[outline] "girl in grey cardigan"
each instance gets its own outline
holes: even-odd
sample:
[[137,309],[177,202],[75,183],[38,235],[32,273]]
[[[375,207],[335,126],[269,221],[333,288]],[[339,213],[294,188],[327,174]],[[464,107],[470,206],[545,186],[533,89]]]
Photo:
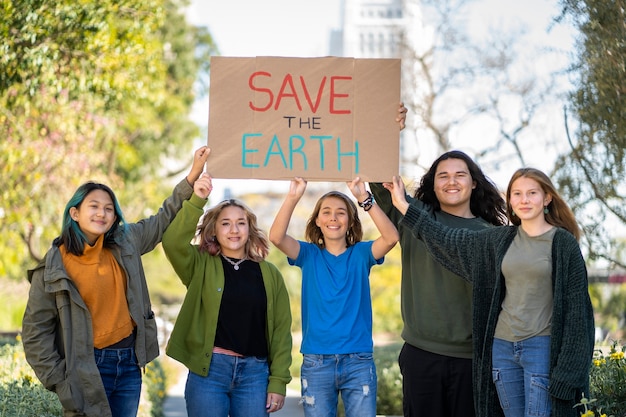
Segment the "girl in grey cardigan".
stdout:
[[588,397],[589,372],[594,346],[594,319],[588,288],[586,267],[578,243],[580,233],[573,214],[544,173],[531,167],[514,172],[507,189],[507,214],[512,225],[476,231],[449,228],[431,219],[426,212],[406,201],[404,185],[398,176],[384,186],[391,192],[394,205],[405,216],[400,224],[422,240],[434,257],[446,267],[473,284],[474,393],[476,412],[478,417],[579,416],[579,411],[574,407],[584,393]]

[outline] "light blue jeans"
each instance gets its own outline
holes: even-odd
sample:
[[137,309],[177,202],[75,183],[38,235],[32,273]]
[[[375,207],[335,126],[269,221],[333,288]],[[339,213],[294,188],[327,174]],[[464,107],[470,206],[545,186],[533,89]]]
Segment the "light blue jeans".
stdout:
[[208,375],[204,377],[189,371],[185,389],[185,397],[188,417],[267,417],[266,405],[269,370],[266,358],[248,357],[240,357],[216,353],[213,352]]
[[304,354],[301,370],[302,398],[305,417],[333,417],[337,416],[338,398],[340,393],[344,405],[346,417],[376,417],[377,377],[372,353],[355,353],[353,354],[338,354],[328,355]]
[[137,363],[134,348],[125,348],[121,349],[94,349],[95,360],[101,376],[113,417],[132,417],[137,415],[140,398],[142,382],[141,371]]
[[509,342],[495,338],[493,343],[492,364],[493,379],[498,393],[500,404],[506,417],[549,417],[551,410],[551,398],[548,390],[549,374],[550,336],[537,336],[518,342]]

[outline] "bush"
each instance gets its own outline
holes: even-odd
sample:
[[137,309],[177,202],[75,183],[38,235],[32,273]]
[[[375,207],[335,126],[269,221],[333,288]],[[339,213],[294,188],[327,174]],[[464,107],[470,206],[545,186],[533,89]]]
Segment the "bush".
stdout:
[[13,342],[0,346],[0,416],[13,417],[61,417],[63,413],[58,399],[54,393],[48,391],[39,383],[30,367],[26,362],[21,344]]
[[394,343],[375,347],[374,361],[376,365],[378,381],[377,392],[377,414],[388,415],[395,415],[399,416],[403,415],[402,404],[402,379],[398,363],[398,356],[402,343]]
[[[57,396],[43,387],[26,361],[23,349],[19,339],[4,340],[0,344],[0,417],[62,417],[63,412]],[[165,398],[166,384],[165,374],[159,358],[147,365],[143,378],[142,391],[138,417],[163,417],[163,403]]]
[[167,379],[165,371],[161,360],[158,359],[151,362],[146,366],[146,371],[143,378],[142,397],[147,397],[148,401],[151,404],[150,417],[163,417],[163,405],[165,400]]
[[591,398],[586,406],[587,412],[582,416],[594,416],[593,412],[597,411],[598,415],[626,416],[626,361],[625,356],[626,346],[621,346],[617,341],[612,344],[610,350],[606,354],[601,350],[595,350],[593,362],[590,373],[590,396]]

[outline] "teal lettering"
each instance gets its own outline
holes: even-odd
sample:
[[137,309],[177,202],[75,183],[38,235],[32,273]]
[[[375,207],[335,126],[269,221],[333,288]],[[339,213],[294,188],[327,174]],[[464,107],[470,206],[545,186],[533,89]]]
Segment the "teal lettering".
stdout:
[[338,169],[341,173],[342,168],[342,164],[341,162],[343,157],[355,157],[355,173],[358,174],[359,172],[359,145],[358,141],[355,141],[354,146],[355,148],[353,152],[341,152],[341,140],[338,136],[337,141]]
[[263,135],[259,133],[250,134],[244,134],[242,138],[242,167],[247,168],[257,168],[260,166],[257,164],[248,164],[246,161],[246,155],[249,153],[257,153],[260,151],[257,149],[247,149],[247,141],[248,137],[259,137]]
[[325,164],[324,157],[325,153],[324,148],[324,141],[333,139],[333,137],[331,136],[320,136],[317,135],[309,137],[313,140],[319,140],[320,154],[320,167],[323,171],[325,168]]
[[[277,135],[274,135],[270,143],[267,154],[265,159],[264,166],[266,166],[269,164],[269,160],[272,155],[279,155],[285,168],[287,167],[287,164],[284,155],[277,137]],[[273,147],[277,147],[277,151],[273,151]]]
[[[307,159],[306,154],[303,150],[305,144],[305,140],[303,136],[297,135],[291,135],[289,141],[290,169],[293,170],[294,154],[301,154],[303,161],[303,166],[304,170],[308,170],[308,163]],[[295,147],[294,144],[295,139],[299,139],[300,143],[298,147]]]

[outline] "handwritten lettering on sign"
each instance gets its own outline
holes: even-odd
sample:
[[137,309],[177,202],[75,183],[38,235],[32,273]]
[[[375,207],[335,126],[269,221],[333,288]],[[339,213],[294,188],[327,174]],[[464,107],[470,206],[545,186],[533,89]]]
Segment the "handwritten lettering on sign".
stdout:
[[289,179],[300,175],[308,180],[347,181],[359,176],[368,181],[388,181],[399,169],[399,128],[395,120],[400,99],[400,61],[393,59],[312,58],[292,58],[270,57],[242,58],[213,57],[211,63],[208,145],[213,149],[207,164],[210,173],[217,178]]

